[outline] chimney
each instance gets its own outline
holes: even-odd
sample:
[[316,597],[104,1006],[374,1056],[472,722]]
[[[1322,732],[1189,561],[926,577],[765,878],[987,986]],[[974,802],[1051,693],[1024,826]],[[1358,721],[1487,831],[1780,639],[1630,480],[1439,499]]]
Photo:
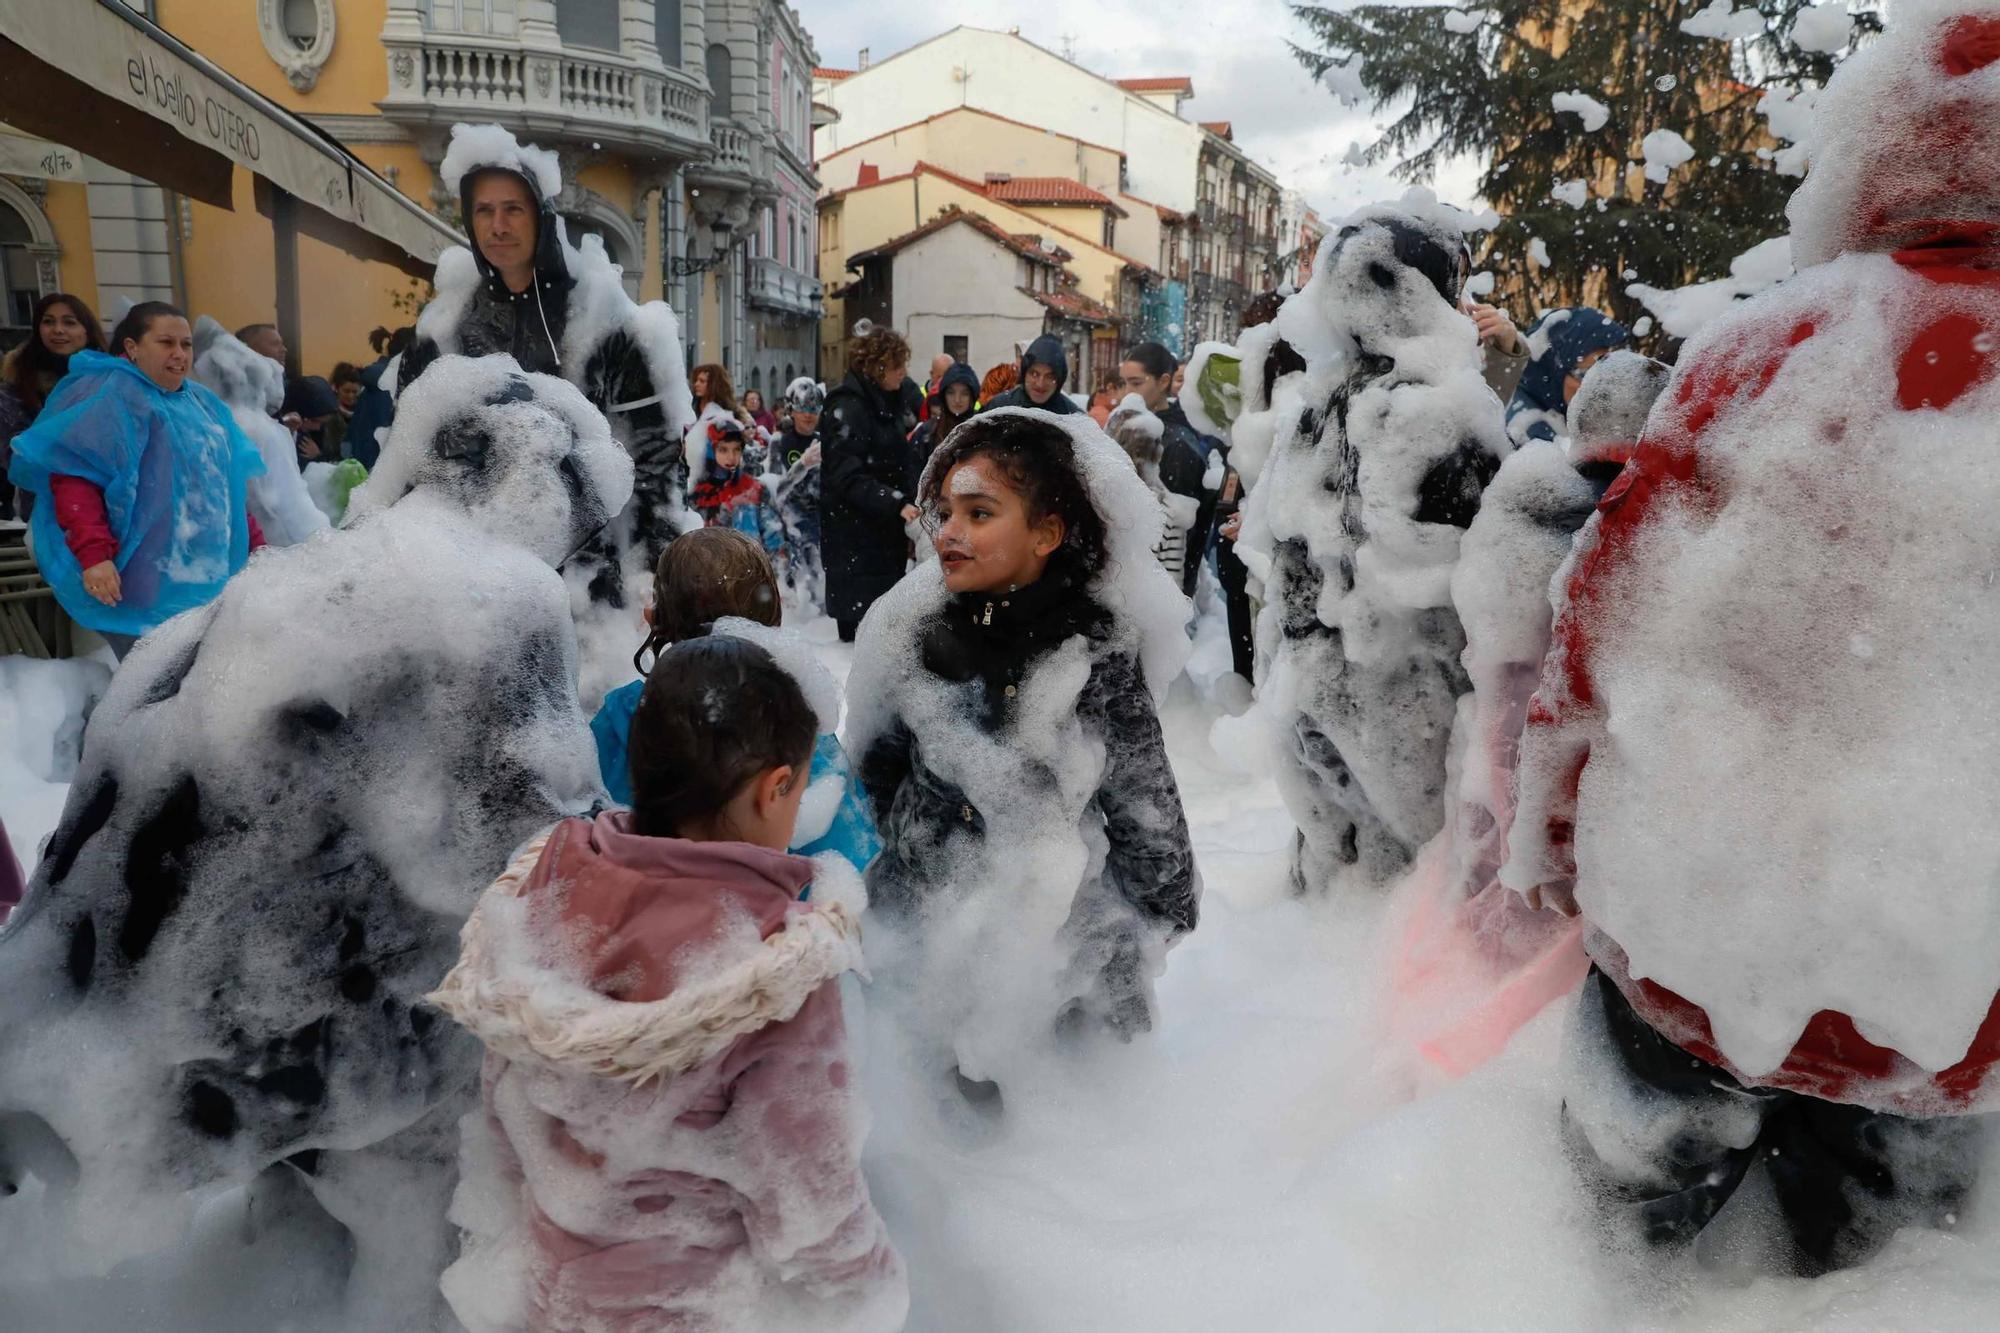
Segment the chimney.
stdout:
[[860,48],[858,55],[858,70],[867,70],[871,63],[870,48]]
[[878,165],[863,161],[859,166],[857,180],[857,186],[866,186],[880,183],[880,169]]

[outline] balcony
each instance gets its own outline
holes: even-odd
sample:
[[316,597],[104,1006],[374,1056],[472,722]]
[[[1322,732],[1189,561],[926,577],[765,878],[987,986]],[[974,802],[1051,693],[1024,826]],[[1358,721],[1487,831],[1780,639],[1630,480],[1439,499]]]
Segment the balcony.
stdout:
[[519,40],[385,28],[382,39],[389,70],[388,93],[378,105],[385,118],[414,131],[440,136],[455,122],[493,121],[532,140],[580,142],[693,160],[708,153],[707,94],[702,85],[684,72],[650,67],[615,53],[523,45]]
[[725,194],[746,196],[753,205],[775,199],[778,192],[772,181],[770,154],[775,150],[759,130],[730,121],[714,119],[710,128],[710,150],[705,160],[690,166],[687,174],[691,184]]
[[752,307],[803,320],[818,320],[822,313],[822,285],[819,280],[768,257],[757,257],[749,262],[747,300]]

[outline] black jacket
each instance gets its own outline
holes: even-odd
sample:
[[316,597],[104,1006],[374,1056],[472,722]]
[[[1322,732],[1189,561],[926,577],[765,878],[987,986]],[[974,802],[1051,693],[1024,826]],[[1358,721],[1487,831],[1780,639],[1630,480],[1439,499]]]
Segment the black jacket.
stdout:
[[1160,471],[1161,482],[1170,492],[1197,500],[1196,518],[1187,535],[1185,563],[1182,578],[1184,594],[1193,596],[1214,525],[1219,492],[1203,485],[1208,466],[1201,439],[1177,401],[1171,401],[1157,414],[1164,425]]
[[[1019,369],[1022,382],[1015,388],[1002,393],[982,405],[981,411],[1007,407],[1034,408],[1060,415],[1072,414],[1084,411],[1059,387],[1068,380],[1067,356],[1060,339],[1046,334],[1033,340],[1021,358]],[[1047,403],[1037,404],[1028,397],[1025,382],[1029,368],[1036,363],[1050,366],[1056,373],[1058,388]]]
[[[980,707],[968,721],[988,735],[1004,735],[1014,724],[1020,697],[1040,659],[1079,634],[1090,642],[1092,665],[1075,707],[1085,735],[1104,746],[1105,768],[1089,809],[1101,818],[1108,845],[1100,880],[1080,886],[1071,928],[1079,933],[1122,932],[1132,937],[1109,951],[1114,960],[1096,982],[1097,998],[1113,1028],[1130,1033],[1150,1025],[1150,998],[1137,929],[1167,942],[1195,928],[1200,893],[1189,833],[1152,698],[1135,655],[1110,643],[1111,616],[1089,598],[1083,578],[1053,565],[1042,581],[1007,595],[958,594],[921,626],[918,650],[925,673],[953,682],[977,682]],[[872,804],[885,847],[868,874],[872,908],[892,915],[911,912],[936,890],[935,867],[949,863],[951,845],[962,839],[984,840],[987,820],[962,791],[934,773],[912,732],[898,721],[861,756],[859,778]],[[1132,910],[1107,917],[1086,905],[1119,899]]]
[[891,396],[853,371],[830,394],[822,420],[821,525],[828,614],[838,620],[860,620],[871,604],[902,577],[909,559],[909,540],[900,510],[915,501],[916,481],[913,450],[907,438],[910,424],[900,395]]

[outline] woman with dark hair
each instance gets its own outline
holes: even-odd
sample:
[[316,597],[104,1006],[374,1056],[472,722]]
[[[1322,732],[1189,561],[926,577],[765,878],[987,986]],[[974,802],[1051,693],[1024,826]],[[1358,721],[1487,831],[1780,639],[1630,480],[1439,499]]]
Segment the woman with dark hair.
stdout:
[[919,424],[912,438],[915,468],[920,471],[935,449],[943,443],[959,425],[970,419],[980,407],[978,375],[966,363],[954,361],[940,376],[931,418]]
[[762,392],[756,389],[746,391],[743,403],[743,410],[750,418],[751,423],[769,435],[776,435],[779,429],[779,424],[775,415],[766,408]]
[[910,354],[908,343],[891,328],[875,328],[850,345],[848,375],[829,395],[823,420],[821,525],[828,613],[835,619],[842,642],[853,642],[858,625],[872,603],[898,581],[907,567],[911,541],[905,526],[919,516],[914,501],[917,466],[908,435],[916,422],[902,395]]
[[[73,295],[56,293],[41,297],[34,307],[29,338],[0,361],[0,479],[6,475],[13,438],[33,423],[53,389],[67,372],[70,356],[81,350],[102,351],[103,333],[91,308]],[[0,518],[13,517],[13,487],[0,484]]]
[[34,425],[16,438],[9,474],[16,485],[37,497],[31,524],[36,560],[64,609],[79,623],[102,634],[121,660],[136,639],[175,614],[209,602],[262,541],[247,505],[246,482],[264,471],[263,459],[217,394],[188,378],[193,358],[193,334],[183,312],[164,302],[135,305],[111,333],[116,356],[81,349]]
[[[1049,1029],[1103,1028],[1125,1040],[1153,1026],[1152,982],[1170,945],[1195,927],[1201,886],[1155,703],[1187,657],[1186,602],[1154,557],[1160,507],[1125,455],[1083,416],[1000,409],[960,427],[931,458],[919,493],[939,559],[905,578],[868,619],[849,678],[849,736],[885,847],[869,872],[870,916],[910,938],[891,987],[912,986],[919,1015],[946,1028],[929,1035],[963,1062],[969,1050],[999,1061]],[[987,1061],[961,1071],[961,1090],[974,1102],[990,1102],[1011,1070]]]

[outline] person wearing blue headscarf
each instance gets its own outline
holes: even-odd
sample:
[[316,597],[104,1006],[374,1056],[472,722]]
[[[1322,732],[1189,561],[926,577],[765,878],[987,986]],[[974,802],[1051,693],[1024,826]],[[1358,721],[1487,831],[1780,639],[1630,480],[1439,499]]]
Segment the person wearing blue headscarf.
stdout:
[[1586,371],[1604,354],[1625,344],[1632,336],[1628,327],[1589,307],[1568,307],[1549,311],[1539,319],[1526,336],[1530,349],[1540,349],[1527,367],[1506,410],[1507,433],[1517,446],[1536,440],[1551,440],[1566,433],[1566,410]]
[[246,483],[266,470],[260,452],[238,427],[228,406],[211,390],[188,378],[194,349],[186,315],[164,302],[136,304],[113,332],[111,346],[123,355],[78,351],[33,426],[16,438],[8,474],[15,485],[37,497],[31,521],[36,561],[61,606],[76,622],[103,635],[121,659],[138,638],[174,615],[211,601],[261,541],[247,507]]

